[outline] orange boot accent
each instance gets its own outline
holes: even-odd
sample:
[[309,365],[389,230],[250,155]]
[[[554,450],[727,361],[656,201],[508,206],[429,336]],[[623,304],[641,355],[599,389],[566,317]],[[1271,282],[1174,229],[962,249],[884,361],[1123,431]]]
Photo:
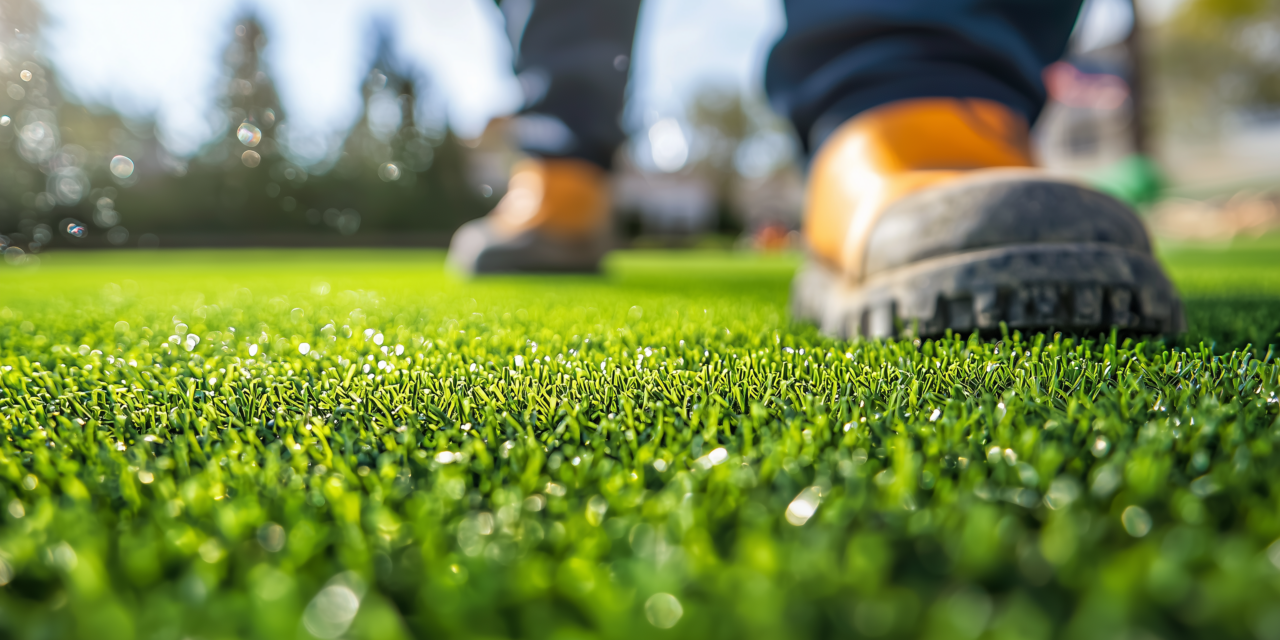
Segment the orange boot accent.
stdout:
[[496,231],[505,235],[513,235],[535,229],[557,238],[572,239],[598,233],[607,226],[610,207],[609,185],[606,172],[595,164],[579,159],[556,158],[558,159],[526,160],[517,164],[510,179],[508,191],[491,212],[490,217]]
[[1027,121],[1000,103],[979,99],[923,98],[889,103],[858,115],[838,128],[822,146],[813,161],[806,196],[804,235],[811,250],[822,260],[837,268],[847,278],[855,282],[862,278],[868,239],[886,206],[909,193],[976,174],[990,173],[982,170],[997,167],[1032,167]]

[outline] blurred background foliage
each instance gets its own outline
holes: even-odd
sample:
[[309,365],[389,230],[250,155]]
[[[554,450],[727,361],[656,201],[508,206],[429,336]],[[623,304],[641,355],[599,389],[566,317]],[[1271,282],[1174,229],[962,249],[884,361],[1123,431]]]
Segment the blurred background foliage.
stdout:
[[[374,23],[375,52],[361,91],[364,112],[350,129],[332,140],[312,140],[292,129],[270,65],[261,57],[273,34],[251,9],[229,24],[209,27],[235,31],[222,54],[216,119],[221,132],[188,157],[167,149],[154,121],[130,118],[98,104],[79,104],[59,80],[59,70],[44,56],[41,34],[48,18],[35,0],[0,1],[0,115],[0,249],[14,265],[54,247],[306,246],[442,246],[459,223],[484,214],[503,194],[507,170],[518,154],[505,141],[500,120],[478,139],[460,139],[446,117],[418,117],[445,89],[395,51],[395,29]],[[1158,235],[1194,239],[1268,233],[1280,227],[1280,0],[1089,0],[1074,39],[1065,82],[1048,78],[1053,99],[1035,135],[1042,158],[1051,169],[1092,179],[1104,189],[1151,208],[1151,224]],[[615,205],[620,235],[634,244],[692,245],[710,233],[759,248],[794,248],[803,191],[803,162],[790,127],[769,110],[760,90],[710,76],[675,111],[628,117],[635,136],[618,154]],[[1123,99],[1102,104],[1096,98],[1118,85]],[[1121,38],[1101,46],[1095,32],[1109,29]],[[298,156],[326,158],[304,166]],[[315,144],[330,151],[299,154]]]
[[1203,135],[1217,134],[1225,115],[1280,119],[1280,3],[1275,0],[1187,0],[1156,35],[1154,48],[1162,91],[1157,102],[1164,125]]

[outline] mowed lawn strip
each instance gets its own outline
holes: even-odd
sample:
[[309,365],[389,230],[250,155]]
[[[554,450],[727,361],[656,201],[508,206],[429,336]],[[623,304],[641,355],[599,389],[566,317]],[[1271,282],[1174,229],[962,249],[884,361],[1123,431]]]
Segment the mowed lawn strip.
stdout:
[[1280,242],[1263,238],[1232,247],[1170,246],[1163,253],[1187,300],[1191,331],[1177,340],[1008,333],[996,341],[964,336],[935,341],[843,342],[788,320],[785,299],[796,257],[711,253],[625,252],[612,257],[604,276],[512,277],[468,282],[443,272],[440,252],[411,251],[213,251],[42,255],[38,269],[0,269],[0,633],[16,637],[171,638],[632,638],[936,637],[940,638],[1265,637],[1280,624],[1280,370]]

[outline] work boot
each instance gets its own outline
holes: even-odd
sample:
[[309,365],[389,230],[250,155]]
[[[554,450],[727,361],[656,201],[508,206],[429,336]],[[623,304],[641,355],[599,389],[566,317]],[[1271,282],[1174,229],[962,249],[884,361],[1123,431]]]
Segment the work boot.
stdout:
[[507,193],[487,216],[464,224],[452,238],[448,260],[453,267],[469,274],[528,272],[595,272],[609,247],[609,192],[606,172],[597,165],[583,160],[560,158],[523,161],[517,165],[510,180]]
[[841,337],[938,336],[946,331],[998,333],[1002,322],[1012,329],[1093,332],[1114,327],[1132,332],[1173,334],[1185,330],[1181,300],[1154,257],[1143,225],[1128,205],[1092,189],[1033,169],[1026,120],[1002,105],[987,100],[930,98],[891,103],[860,114],[838,128],[820,148],[811,166],[803,233],[812,257],[793,283],[793,314],[818,323],[824,332]]

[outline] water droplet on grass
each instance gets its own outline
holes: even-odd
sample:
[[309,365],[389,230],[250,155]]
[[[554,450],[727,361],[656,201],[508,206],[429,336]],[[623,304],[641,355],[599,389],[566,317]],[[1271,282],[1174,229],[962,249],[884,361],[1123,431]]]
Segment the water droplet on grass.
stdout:
[[660,629],[669,629],[675,626],[683,616],[683,609],[679,601],[674,595],[667,593],[656,593],[647,599],[644,607],[647,620],[654,626]]
[[242,162],[246,167],[253,168],[257,167],[261,162],[261,157],[259,153],[251,149],[244,152],[241,157]]
[[303,624],[314,636],[324,639],[337,638],[347,631],[355,617],[360,605],[359,596],[349,586],[341,584],[333,584],[322,589],[307,606],[303,616]]
[[1109,440],[1104,436],[1101,435],[1096,437],[1091,447],[1091,453],[1096,457],[1100,458],[1106,455],[1109,450],[1110,444]]
[[1134,505],[1126,508],[1122,514],[1121,519],[1123,525],[1126,531],[1132,536],[1138,538],[1143,537],[1149,533],[1152,527],[1152,519],[1148,512],[1142,507]]
[[24,69],[20,73],[20,78],[24,81],[29,82],[33,77],[32,71]]
[[287,537],[284,528],[280,525],[272,522],[268,522],[258,529],[257,538],[264,550],[273,553],[278,552],[284,547]]
[[815,513],[821,501],[821,490],[814,485],[801,491],[789,505],[784,515],[787,522],[795,526],[803,526]]
[[1064,508],[1078,498],[1080,491],[1079,483],[1073,478],[1063,475],[1052,482],[1044,498],[1046,506],[1055,510]]

